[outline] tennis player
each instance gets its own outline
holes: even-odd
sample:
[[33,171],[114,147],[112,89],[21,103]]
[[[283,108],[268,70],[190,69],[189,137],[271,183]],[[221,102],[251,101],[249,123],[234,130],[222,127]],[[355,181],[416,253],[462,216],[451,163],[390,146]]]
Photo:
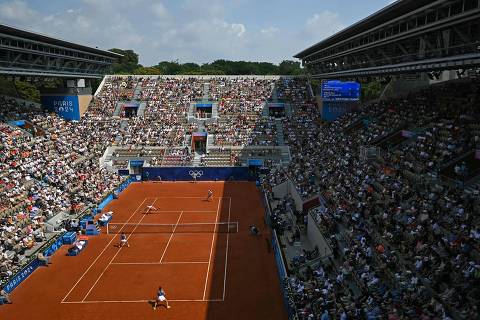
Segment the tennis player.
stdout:
[[213,192],[212,190],[208,190],[207,195],[207,201],[212,201],[213,197]]
[[162,303],[165,302],[166,306],[167,309],[171,308],[170,307],[167,299],[165,295],[165,292],[161,286],[160,286],[158,290],[157,295],[153,309],[156,310],[157,306]]
[[154,210],[152,211],[157,211],[158,209],[152,205],[147,205],[146,208],[145,214],[149,214],[150,212],[150,211]]
[[126,245],[127,247],[131,247],[130,246],[128,242],[127,236],[122,232],[120,236],[120,242],[119,247],[122,247]]

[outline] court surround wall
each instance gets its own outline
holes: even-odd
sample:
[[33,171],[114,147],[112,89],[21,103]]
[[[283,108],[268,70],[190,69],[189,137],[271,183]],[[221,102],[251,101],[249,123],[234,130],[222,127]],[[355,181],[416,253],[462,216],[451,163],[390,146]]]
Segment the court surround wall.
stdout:
[[[19,271],[14,275],[3,285],[2,289],[6,291],[7,293],[11,293],[16,287],[30,276],[40,265],[40,263],[35,252],[35,254],[33,254],[34,258],[29,262]],[[63,236],[66,232],[59,232],[54,238],[43,245],[37,252],[42,252],[46,256],[50,256],[54,254],[63,244]],[[115,190],[116,194],[122,192],[132,181],[131,179],[127,179]],[[113,199],[113,195],[108,195],[102,202],[99,206],[103,208],[107,204]]]
[[[248,167],[143,167],[143,172],[139,179],[144,181],[151,180],[159,180],[159,178],[163,181],[194,181],[193,175],[197,176],[196,181],[255,181],[255,176],[250,171]],[[123,175],[127,173],[126,170],[119,170],[119,174]],[[138,182],[138,176],[133,175]]]

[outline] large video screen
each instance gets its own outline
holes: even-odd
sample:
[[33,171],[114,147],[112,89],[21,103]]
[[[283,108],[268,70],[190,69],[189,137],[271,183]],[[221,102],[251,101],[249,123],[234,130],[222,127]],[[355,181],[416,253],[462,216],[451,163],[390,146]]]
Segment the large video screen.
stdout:
[[360,98],[361,90],[360,83],[354,82],[344,82],[337,80],[330,80],[322,83],[321,90],[321,96],[324,101],[358,101]]

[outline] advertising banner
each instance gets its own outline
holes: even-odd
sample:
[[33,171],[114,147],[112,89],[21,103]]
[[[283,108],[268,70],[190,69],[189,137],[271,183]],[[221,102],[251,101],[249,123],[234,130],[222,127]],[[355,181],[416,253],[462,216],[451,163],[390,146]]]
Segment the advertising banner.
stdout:
[[67,120],[80,120],[80,114],[78,96],[63,96],[45,95],[41,97],[41,102],[46,111],[53,112],[57,114],[61,117]]
[[35,259],[26,266],[11,279],[3,288],[7,293],[10,293],[22,282],[31,274],[37,269],[39,265],[39,260]]
[[255,181],[256,177],[251,174],[248,167],[169,167],[143,167],[143,176],[144,180],[154,180],[159,177],[165,181],[191,181],[195,180],[202,181]]
[[59,236],[57,240],[53,243],[43,252],[45,256],[50,256],[54,254],[63,244],[63,235],[61,236]]

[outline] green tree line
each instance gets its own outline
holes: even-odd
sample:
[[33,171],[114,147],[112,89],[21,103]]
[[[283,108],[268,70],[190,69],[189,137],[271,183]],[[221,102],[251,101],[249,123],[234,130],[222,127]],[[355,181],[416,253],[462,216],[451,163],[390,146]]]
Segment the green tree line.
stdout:
[[285,60],[278,64],[279,65],[267,62],[232,61],[220,59],[210,63],[201,64],[191,63],[181,63],[177,61],[163,61],[153,66],[142,66],[139,62],[139,55],[132,50],[124,50],[115,48],[108,50],[123,55],[112,67],[113,74],[157,75],[251,75],[303,75],[304,71],[301,66],[300,62],[289,60]]

